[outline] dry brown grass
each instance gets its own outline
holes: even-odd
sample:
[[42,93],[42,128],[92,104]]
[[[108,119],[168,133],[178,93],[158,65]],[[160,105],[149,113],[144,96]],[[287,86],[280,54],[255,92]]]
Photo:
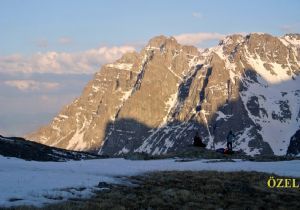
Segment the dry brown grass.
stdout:
[[[41,209],[50,210],[96,209],[111,209],[109,210],[135,209],[215,209],[300,209],[300,189],[268,189],[266,183],[271,174],[252,172],[210,172],[212,171],[196,172],[186,171],[184,172],[160,172],[147,174],[143,176],[138,176],[128,178],[137,185],[133,187],[117,185],[111,185],[110,190],[100,191],[91,199],[83,200],[79,199],[57,204],[47,206]],[[12,209],[24,210],[35,209],[32,207],[20,207]]]

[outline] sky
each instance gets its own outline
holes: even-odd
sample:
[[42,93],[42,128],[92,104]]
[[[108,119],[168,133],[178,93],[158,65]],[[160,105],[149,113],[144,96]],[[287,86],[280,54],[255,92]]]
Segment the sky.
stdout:
[[93,74],[99,70],[103,64],[112,62],[128,51],[139,50],[153,37],[159,35],[173,36],[182,44],[194,45],[201,49],[213,46],[221,39],[230,34],[237,33],[263,32],[278,36],[288,33],[300,33],[300,17],[299,13],[300,1],[296,0],[254,0],[250,1],[242,0],[163,0],[87,0],[83,1],[65,0],[0,0],[0,7],[0,134],[7,135],[23,135],[33,131],[42,125],[49,123],[62,107],[78,97],[86,83],[93,78]]

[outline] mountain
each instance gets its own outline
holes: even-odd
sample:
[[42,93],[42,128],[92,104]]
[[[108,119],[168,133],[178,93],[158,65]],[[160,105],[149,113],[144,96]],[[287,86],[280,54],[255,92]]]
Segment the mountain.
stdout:
[[27,140],[22,138],[16,137],[5,137],[0,135],[0,155],[7,157],[14,157],[23,159],[27,160],[42,161],[59,161],[76,160],[93,159],[100,158],[100,156],[83,152],[69,151],[62,149],[51,147]]
[[[300,128],[300,34],[288,34],[282,37],[276,37],[266,34],[253,33],[245,36],[239,35],[228,36],[216,46],[201,52],[196,47],[180,45],[173,37],[158,36],[150,40],[146,47],[139,52],[125,53],[122,58],[113,63],[104,65],[99,72],[95,74],[94,79],[87,84],[81,96],[69,105],[63,108],[50,124],[29,135],[28,138],[44,144],[67,149],[98,152],[102,154],[116,155],[132,152],[145,152],[151,154],[162,154],[176,151],[192,143],[196,130],[200,133],[209,148],[225,147],[227,135],[230,129],[236,134],[234,149],[240,149],[250,155],[265,154],[286,155],[291,139]],[[300,147],[288,151],[296,151],[299,155]]]

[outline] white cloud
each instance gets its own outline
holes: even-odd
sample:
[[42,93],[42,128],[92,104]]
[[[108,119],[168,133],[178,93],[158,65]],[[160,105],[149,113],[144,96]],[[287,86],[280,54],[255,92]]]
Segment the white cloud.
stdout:
[[192,15],[193,17],[201,19],[202,17],[203,19],[203,15],[199,12],[193,12]]
[[108,47],[104,46],[99,48],[87,50],[82,52],[75,52],[71,53],[61,52],[54,52],[56,51],[41,53],[37,53],[29,57],[24,56],[17,54],[6,56],[0,56],[0,72],[5,73],[44,73],[67,74],[90,74],[96,72],[100,66],[106,63],[112,62],[121,57],[125,53],[131,51],[135,51],[135,48],[132,46],[122,46]]
[[14,87],[20,90],[21,91],[25,91],[42,90],[42,91],[49,90],[53,90],[58,88],[59,87],[59,83],[53,82],[41,82],[33,80],[7,80],[9,81],[4,81],[4,85],[5,84],[8,86]]
[[226,35],[218,33],[204,33],[200,32],[198,33],[188,33],[176,35],[174,36],[177,41],[182,44],[189,45],[198,45],[204,42],[214,40],[218,40],[223,39]]
[[72,43],[72,39],[69,37],[61,37],[60,39],[59,37],[58,43],[63,45],[67,45]]

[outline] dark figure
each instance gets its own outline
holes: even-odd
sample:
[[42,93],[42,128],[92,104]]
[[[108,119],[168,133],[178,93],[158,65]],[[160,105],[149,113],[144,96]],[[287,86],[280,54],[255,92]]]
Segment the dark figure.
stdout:
[[232,143],[235,137],[232,131],[230,129],[230,132],[228,134],[226,140],[227,138],[227,147],[229,151],[232,151]]
[[200,138],[198,131],[197,133],[196,131],[196,136],[195,134],[193,145],[197,147],[205,147],[207,146],[203,143],[202,142],[201,136]]

